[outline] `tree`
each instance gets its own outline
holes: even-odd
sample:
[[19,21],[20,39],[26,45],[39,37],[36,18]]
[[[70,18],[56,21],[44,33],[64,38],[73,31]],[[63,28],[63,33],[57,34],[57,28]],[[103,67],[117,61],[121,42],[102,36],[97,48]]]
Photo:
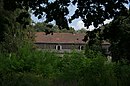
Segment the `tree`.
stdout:
[[[64,28],[69,29],[68,24],[68,22],[70,22],[75,19],[81,17],[82,21],[86,24],[84,25],[88,27],[93,24],[96,27],[98,27],[98,24],[103,24],[103,22],[107,19],[111,19],[112,17],[115,21],[116,20],[118,16],[128,16],[128,11],[126,7],[124,5],[129,3],[129,0],[52,0],[54,1],[48,0],[3,0],[4,11],[5,10],[12,11],[12,12],[16,10],[17,8],[26,10],[28,13],[28,10],[32,10],[33,14],[39,18],[42,18],[43,15],[45,15],[47,23],[52,21],[54,20],[56,21],[56,25],[58,25],[59,29],[60,29]],[[71,16],[69,18],[67,17],[69,13],[69,8],[67,8],[71,5],[76,5],[77,7],[75,13]],[[20,24],[25,24],[26,26],[27,22],[25,23],[25,21],[20,21],[24,18],[22,17],[28,17],[28,14],[25,12],[21,12],[18,18]],[[95,30],[90,33],[88,33],[90,37],[90,38],[93,42],[95,39],[92,39],[96,36],[95,32],[100,32],[98,28],[97,30]],[[117,31],[116,33],[116,29],[114,29],[115,31],[113,32],[112,30],[112,34],[114,38],[114,34],[119,32],[119,33],[123,31]],[[124,32],[126,33],[128,34],[126,35],[123,34],[125,33],[121,33],[121,36],[128,36],[129,39],[129,37],[128,32]],[[125,38],[121,37],[120,40],[124,40]],[[116,24],[120,24],[118,21]],[[122,46],[126,45],[125,43],[124,45],[120,45]],[[115,24],[112,25],[112,26],[113,27]],[[124,41],[120,41],[120,43],[122,42]],[[125,52],[126,50],[122,51]],[[128,40],[127,38],[126,40]]]
[[[19,29],[25,29],[27,25],[29,25],[31,21],[30,14],[28,13],[29,12],[23,9],[22,9],[15,8],[17,9],[13,11],[11,10],[6,10],[4,9],[5,3],[4,2],[6,1],[2,0],[0,2],[0,42],[2,42],[6,39],[4,38],[5,36],[5,32],[6,34],[8,30],[9,32],[9,28],[13,36],[16,30],[16,28]],[[19,26],[18,24],[19,22]]]
[[88,31],[84,28],[80,28],[82,29],[75,31],[78,33],[86,33]]
[[[19,46],[24,40],[25,38],[26,40],[25,36],[25,32],[27,36],[27,34],[26,31],[28,26],[26,25],[29,25],[31,23],[31,19],[29,15],[28,11],[27,11],[23,9],[18,9],[18,7],[15,11],[7,10],[6,10],[2,7],[4,7],[4,0],[1,0],[0,3],[0,48],[3,48],[1,49],[0,50],[10,52],[17,52],[17,49]],[[26,15],[26,19],[25,17]]]
[[[3,0],[4,2],[4,7],[6,10],[10,10],[13,11],[17,8],[29,10],[29,9],[33,10],[33,14],[39,18],[41,18],[44,13],[46,17],[46,22],[50,22],[54,20],[56,21],[56,26],[57,24],[60,29],[62,28],[66,28],[69,29],[68,26],[68,21],[70,22],[74,19],[81,17],[81,18],[85,24],[85,26],[89,27],[89,26],[93,24],[96,28],[98,25],[98,24],[102,24],[106,19],[114,18],[119,15],[126,15],[126,10],[127,10],[124,4],[128,4],[128,0],[51,0],[53,1],[47,0]],[[73,5],[77,5],[77,8],[74,14],[69,19],[66,17],[69,13],[68,6]]]
[[38,32],[45,32],[45,29],[48,29],[47,24],[44,22],[41,23],[39,22],[37,23],[34,25],[33,24],[34,29]]
[[60,32],[69,33],[73,33],[77,32],[73,29],[75,28],[69,27],[69,30],[68,30],[65,28],[59,31]]
[[109,41],[111,45],[109,49],[110,53],[111,52],[113,62],[114,61],[118,61],[122,59],[126,59],[130,61],[130,48],[129,46],[130,42],[129,38],[130,40],[130,17],[129,13],[130,15],[129,11],[126,12],[128,12],[127,14],[129,15],[125,16],[119,16],[117,17],[110,23],[101,27],[90,32],[90,31],[87,32],[87,36],[88,35],[90,39],[89,44],[92,44],[89,46],[91,46],[96,43],[96,39],[100,40],[101,42],[101,40],[105,40]]
[[33,28],[38,32],[44,32],[48,31],[49,32],[53,32],[57,33],[57,32],[61,33],[63,32],[66,33],[64,32],[69,33],[75,33],[75,32],[74,28],[70,27],[69,26],[69,30],[68,30],[65,28],[61,30],[60,31],[57,25],[48,24],[44,22],[38,22],[37,24],[36,22],[34,26],[33,24]]
[[130,15],[126,16],[120,16],[118,17],[109,24],[105,26],[105,30],[104,28],[102,35],[103,39],[108,39],[110,41],[111,45],[110,50],[112,54],[113,60],[116,61],[121,60],[122,58],[126,59],[130,61],[130,52],[129,54],[130,50],[130,45],[129,47],[130,41],[130,22],[129,24],[130,20]]

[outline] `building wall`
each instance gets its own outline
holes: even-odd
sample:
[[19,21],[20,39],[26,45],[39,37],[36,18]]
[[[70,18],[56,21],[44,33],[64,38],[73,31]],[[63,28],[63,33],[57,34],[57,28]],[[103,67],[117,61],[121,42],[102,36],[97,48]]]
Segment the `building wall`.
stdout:
[[110,51],[109,50],[110,44],[102,44],[102,48],[103,50],[106,55],[110,55]]
[[86,49],[85,48],[85,44],[79,44],[81,43],[76,44],[72,43],[35,43],[38,48],[45,49],[59,50],[63,51],[61,50],[66,50],[67,51],[75,49],[80,50]]
[[[78,43],[77,44],[71,43],[36,43],[34,44],[38,47],[37,48],[44,50],[48,50],[51,51],[49,50],[54,51],[58,51],[59,53],[70,52],[73,50],[78,50],[76,51],[84,50],[86,45],[84,42],[84,44]],[[102,48],[104,52],[104,54],[109,55],[110,55],[110,51],[109,50],[110,44],[102,44]]]

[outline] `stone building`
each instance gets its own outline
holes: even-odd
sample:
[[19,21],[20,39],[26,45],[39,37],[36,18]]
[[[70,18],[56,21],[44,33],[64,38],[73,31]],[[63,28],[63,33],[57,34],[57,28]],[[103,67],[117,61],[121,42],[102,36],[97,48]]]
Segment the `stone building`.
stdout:
[[85,34],[81,33],[74,33],[76,34],[72,33],[53,33],[47,34],[43,32],[36,32],[35,35],[35,43],[37,47],[44,50],[44,49],[47,50],[53,50],[57,51],[62,52],[66,51],[69,52],[72,50],[78,50],[78,51],[86,49],[85,48],[86,42],[83,41]]

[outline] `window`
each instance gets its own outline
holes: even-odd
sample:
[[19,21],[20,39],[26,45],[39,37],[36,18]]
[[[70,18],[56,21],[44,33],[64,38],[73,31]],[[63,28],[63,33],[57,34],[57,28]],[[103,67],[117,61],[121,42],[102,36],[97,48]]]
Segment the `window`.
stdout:
[[57,46],[57,50],[60,50],[60,46]]
[[85,48],[83,46],[79,46],[79,50],[83,50]]
[[56,50],[61,50],[62,48],[62,46],[60,45],[56,45]]

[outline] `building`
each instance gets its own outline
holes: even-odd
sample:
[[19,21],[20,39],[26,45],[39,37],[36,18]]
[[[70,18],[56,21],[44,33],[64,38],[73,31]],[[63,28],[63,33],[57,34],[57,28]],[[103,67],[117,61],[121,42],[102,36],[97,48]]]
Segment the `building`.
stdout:
[[[57,51],[61,53],[66,52],[64,51],[68,52],[72,52],[70,51],[75,50],[79,51],[84,50],[86,45],[88,41],[86,42],[83,41],[84,38],[86,34],[82,33],[74,33],[76,34],[72,33],[51,33],[47,34],[44,32],[36,32],[35,35],[35,44],[38,49],[46,50]],[[109,46],[110,48],[110,43],[106,41],[102,41],[102,45],[101,43],[102,46],[101,46],[104,52],[104,54],[109,55],[110,55]]]
[[76,34],[72,33],[53,33],[47,34],[43,32],[36,32],[35,35],[35,43],[37,47],[44,50],[44,49],[47,50],[53,50],[57,51],[62,52],[66,51],[69,52],[72,50],[76,50],[80,51],[84,49],[85,49],[86,42],[83,41],[85,34],[81,33],[74,33]]
[[102,48],[104,52],[105,55],[110,55],[112,53],[109,51],[109,47],[112,45],[108,42],[103,40],[101,44],[102,44]]

